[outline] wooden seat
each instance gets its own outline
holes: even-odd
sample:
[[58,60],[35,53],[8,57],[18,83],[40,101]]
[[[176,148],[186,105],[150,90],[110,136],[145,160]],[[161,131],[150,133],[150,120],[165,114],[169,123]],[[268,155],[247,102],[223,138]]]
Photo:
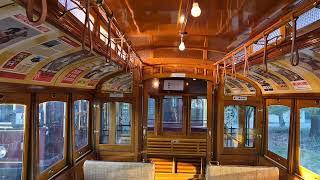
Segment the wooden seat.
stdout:
[[154,180],[155,174],[155,168],[154,164],[150,163],[125,162],[114,162],[98,161],[94,161],[90,160],[85,162],[83,167],[84,171],[84,179],[87,180],[113,180],[117,179],[126,180]]
[[279,169],[276,167],[253,166],[209,166],[211,165],[207,166],[206,177],[207,180],[279,180]]

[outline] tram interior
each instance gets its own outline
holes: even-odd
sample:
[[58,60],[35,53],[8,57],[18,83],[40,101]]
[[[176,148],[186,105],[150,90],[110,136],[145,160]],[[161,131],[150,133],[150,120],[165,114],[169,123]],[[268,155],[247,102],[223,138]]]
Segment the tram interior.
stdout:
[[320,180],[320,0],[140,0],[0,0],[0,179],[11,180],[40,180],[44,179],[73,180],[128,179],[132,180],[205,179],[247,179]]

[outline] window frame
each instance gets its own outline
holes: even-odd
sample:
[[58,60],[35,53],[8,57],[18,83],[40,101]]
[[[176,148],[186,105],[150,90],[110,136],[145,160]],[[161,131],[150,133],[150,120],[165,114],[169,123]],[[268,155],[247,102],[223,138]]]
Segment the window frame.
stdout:
[[[191,136],[196,135],[202,136],[202,135],[206,136],[208,129],[208,112],[209,114],[208,107],[208,100],[207,95],[197,95],[193,96],[189,96],[188,99],[188,115],[187,119],[188,123],[188,134],[193,135]],[[191,107],[192,99],[206,99],[207,101],[207,126],[205,131],[203,132],[192,132],[191,121],[191,109],[192,109]],[[202,97],[203,98],[198,98],[198,97]]]
[[[97,108],[95,113],[99,115],[99,121],[96,122],[96,129],[95,131],[97,132],[95,136],[96,138],[96,146],[98,150],[105,150],[106,147],[113,149],[113,148],[118,149],[127,149],[133,146],[134,144],[134,136],[135,118],[134,114],[135,110],[135,105],[133,101],[115,98],[116,99],[108,99],[101,101],[98,103],[99,107]],[[127,103],[131,104],[131,135],[130,144],[117,144],[116,141],[116,105],[117,101],[119,103]],[[111,111],[112,117],[110,117],[109,128],[109,136],[108,143],[106,144],[100,144],[101,117],[103,105],[105,103],[111,103],[110,107]],[[114,113],[112,112],[113,110],[111,109],[114,109]]]
[[[70,107],[68,95],[63,93],[59,94],[53,93],[46,93],[48,94],[38,93],[36,99],[36,113],[35,117],[36,117],[35,123],[36,127],[36,133],[35,160],[35,165],[38,179],[43,180],[48,179],[54,176],[62,170],[67,167],[68,158],[68,154],[69,150],[68,149],[70,143],[69,138],[70,140],[70,135],[67,130],[70,130],[70,119],[73,116],[69,113],[73,111],[71,110],[74,106]],[[66,116],[65,123],[65,127],[64,131],[65,135],[64,140],[64,155],[63,159],[57,162],[42,172],[39,171],[39,150],[40,146],[39,141],[40,136],[39,135],[39,106],[40,104],[45,102],[49,102],[50,101],[60,101],[66,103],[66,110],[65,114]]]
[[[294,123],[293,124],[294,116],[294,112],[295,112],[293,108],[294,106],[294,101],[291,99],[266,99],[265,104],[265,128],[264,151],[265,157],[272,160],[276,163],[287,169],[289,168],[289,162],[290,162],[292,158],[292,153],[295,151],[291,148],[293,140],[293,134],[292,136],[293,131],[293,127]],[[290,118],[289,131],[288,138],[289,136],[288,143],[288,150],[287,159],[284,158],[271,151],[268,150],[268,128],[269,130],[268,123],[269,123],[268,116],[268,107],[272,105],[281,105],[286,106],[290,108]]]
[[[159,124],[156,124],[159,126],[158,131],[158,135],[163,136],[167,136],[169,137],[174,135],[177,136],[186,136],[187,134],[187,129],[188,111],[189,108],[188,103],[188,98],[186,95],[182,94],[168,94],[164,95],[160,95],[159,97],[160,99],[159,110]],[[182,100],[183,105],[182,106],[182,124],[181,131],[176,132],[168,131],[164,131],[163,128],[163,101],[165,96],[180,96]]]
[[23,153],[22,166],[21,179],[23,180],[27,180],[28,178],[28,174],[31,173],[27,171],[29,165],[29,161],[30,155],[29,150],[31,145],[30,141],[31,129],[31,100],[30,102],[31,97],[30,94],[24,93],[0,93],[4,97],[0,98],[0,103],[3,104],[15,104],[24,105],[25,107],[25,112],[24,131],[24,136]]
[[[159,119],[159,98],[158,98],[155,96],[149,95],[147,98],[146,104],[147,102],[146,111],[146,122],[147,134],[148,136],[152,135],[151,136],[155,134],[156,131],[157,133],[157,125],[158,127],[157,123]],[[153,130],[148,130],[149,126],[148,128],[148,116],[149,102],[149,98],[154,99],[155,101],[155,114],[154,125]]]
[[314,179],[319,178],[320,178],[320,174],[318,174],[300,165],[300,110],[304,108],[320,108],[320,105],[319,100],[311,99],[313,100],[303,99],[299,99],[296,103],[296,113],[295,113],[297,117],[296,116],[295,127],[295,137],[294,142],[295,140],[296,147],[294,151],[294,162],[295,166],[294,169],[295,173],[296,173],[303,177],[314,178]]
[[[77,161],[90,152],[91,152],[92,148],[92,126],[93,128],[92,119],[92,97],[89,95],[88,95],[77,94],[72,97],[72,111],[71,109],[72,115],[72,124],[71,122],[72,130],[72,138],[73,142],[72,144],[73,154],[75,161]],[[73,116],[75,115],[74,110],[74,105],[77,100],[85,100],[89,102],[89,106],[88,123],[88,144],[77,151],[75,145],[75,136],[74,121],[75,117]]]
[[[223,113],[226,106],[233,105],[243,107],[247,106],[251,106],[255,108],[254,115],[255,115],[254,124],[254,128],[256,132],[256,134],[254,138],[253,147],[245,147],[245,141],[243,142],[243,146],[235,147],[224,147],[224,128],[222,131],[222,141],[221,145],[223,150],[223,153],[232,154],[251,154],[251,155],[255,154],[259,151],[261,144],[259,144],[260,140],[257,135],[261,133],[261,130],[259,126],[259,121],[260,115],[258,110],[260,106],[258,102],[251,100],[245,101],[241,101],[225,100],[224,103]],[[240,118],[239,122],[244,126],[245,126],[245,113],[241,113],[241,107],[240,109],[240,114],[239,118]],[[224,112],[223,115],[223,119],[222,124],[224,124]],[[245,133],[243,133],[242,135],[243,139],[245,137]],[[243,130],[244,132],[244,128],[243,126]]]

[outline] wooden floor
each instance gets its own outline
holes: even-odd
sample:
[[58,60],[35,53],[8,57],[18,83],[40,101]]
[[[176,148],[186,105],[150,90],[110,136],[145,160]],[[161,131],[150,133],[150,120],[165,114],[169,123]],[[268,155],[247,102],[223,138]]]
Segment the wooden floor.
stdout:
[[155,180],[202,180],[206,179],[204,177],[206,176],[202,175],[195,174],[179,173],[174,173],[176,174],[170,173],[156,173],[156,175]]

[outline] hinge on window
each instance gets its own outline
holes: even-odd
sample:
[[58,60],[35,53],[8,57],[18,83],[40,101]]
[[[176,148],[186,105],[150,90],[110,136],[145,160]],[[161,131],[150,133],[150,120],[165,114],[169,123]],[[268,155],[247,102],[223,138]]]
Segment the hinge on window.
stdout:
[[263,112],[263,109],[258,109],[258,112]]
[[99,130],[94,130],[94,133],[99,133]]

